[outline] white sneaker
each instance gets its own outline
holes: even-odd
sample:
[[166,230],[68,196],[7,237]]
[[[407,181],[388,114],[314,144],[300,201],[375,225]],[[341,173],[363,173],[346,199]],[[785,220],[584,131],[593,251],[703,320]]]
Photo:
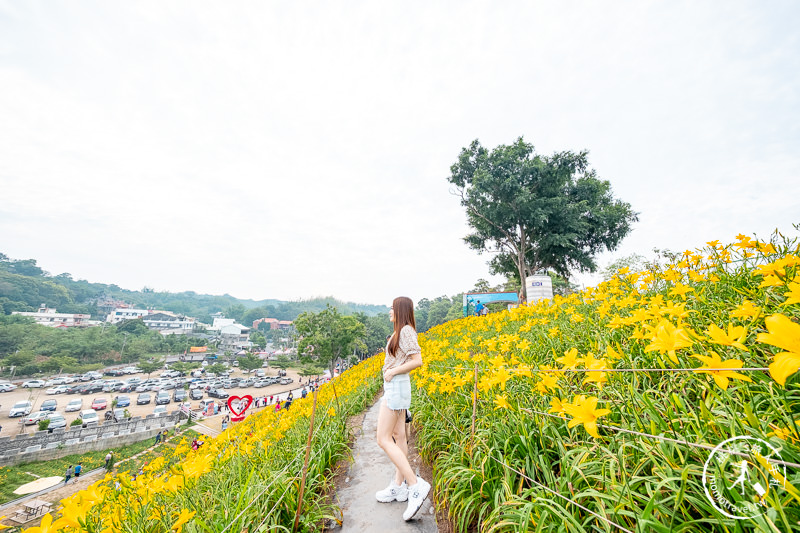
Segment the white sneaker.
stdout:
[[431,484],[419,477],[416,485],[408,487],[408,506],[403,515],[404,520],[407,521],[411,520],[419,510],[427,497],[431,488]]
[[376,499],[380,502],[387,503],[395,501],[404,502],[408,499],[408,488],[405,481],[399,486],[392,480],[388,487],[376,493]]

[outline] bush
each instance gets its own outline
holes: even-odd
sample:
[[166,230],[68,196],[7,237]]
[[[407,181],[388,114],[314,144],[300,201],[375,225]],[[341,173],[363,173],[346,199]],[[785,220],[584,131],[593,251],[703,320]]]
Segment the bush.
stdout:
[[48,429],[50,422],[49,418],[44,420],[39,420],[38,423],[38,430],[40,431],[44,431]]
[[73,420],[70,424],[70,426],[81,426],[82,424],[82,420],[80,418]]

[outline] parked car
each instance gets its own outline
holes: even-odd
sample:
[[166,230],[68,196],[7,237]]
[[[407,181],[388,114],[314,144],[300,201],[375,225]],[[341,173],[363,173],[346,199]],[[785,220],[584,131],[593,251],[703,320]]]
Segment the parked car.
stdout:
[[266,377],[266,373],[263,370],[259,369],[255,371],[255,377],[260,378]]
[[108,407],[108,402],[109,401],[104,398],[95,398],[92,402],[92,403],[91,407],[96,411],[101,411],[107,407]]
[[65,412],[69,412],[80,411],[83,407],[83,399],[77,398],[69,401],[65,408]]
[[32,410],[32,406],[31,402],[27,401],[19,401],[14,404],[11,408],[9,412],[9,416],[10,418],[26,416],[30,414]]
[[81,383],[76,383],[71,385],[70,385],[66,392],[66,394],[73,394],[80,393],[85,384]]
[[0,386],[0,392],[10,392],[17,388],[13,384],[7,383],[1,383]]
[[113,376],[120,376],[124,375],[124,373],[122,369],[106,369],[103,373],[104,375]]
[[195,400],[199,400],[203,398],[203,393],[202,389],[198,388],[195,388],[190,390],[189,395],[190,399]]
[[89,426],[87,425],[98,424],[99,422],[99,417],[96,411],[92,409],[88,409],[80,412],[79,418],[81,419],[83,428]]
[[171,390],[176,388],[178,384],[171,380],[166,380],[161,383],[161,390]]
[[131,366],[122,369],[124,374],[135,374],[141,372],[138,368]]
[[251,378],[240,379],[238,386],[243,388],[248,387],[252,387],[255,382],[255,380]]
[[54,387],[53,387],[46,390],[46,394],[50,395],[61,394],[67,392],[71,387],[68,385],[59,385]]
[[42,403],[40,407],[40,411],[56,411],[57,407],[57,401],[54,399],[47,399]]
[[155,403],[156,405],[169,404],[171,401],[169,393],[165,391],[160,391],[156,396]]
[[95,410],[103,410],[107,408],[108,404],[107,400],[104,398],[95,398],[91,404],[91,408]]
[[113,421],[117,422],[124,419],[126,410],[121,408],[117,408],[115,409],[111,409],[107,411],[104,415],[104,419],[108,421]]
[[187,398],[187,394],[185,390],[181,388],[182,389],[176,389],[173,393],[172,399],[176,402],[182,402],[186,400]]
[[219,398],[221,399],[225,399],[229,397],[229,395],[224,389],[220,388],[211,388],[208,392],[209,397]]
[[166,406],[162,405],[159,405],[154,408],[153,414],[156,416],[160,416],[165,415],[167,414],[167,410]]
[[116,407],[119,408],[127,407],[131,405],[130,397],[125,395],[121,395],[116,397]]
[[253,386],[257,388],[262,388],[267,386],[271,384],[270,383],[269,381],[265,379],[260,379],[256,381],[255,382]]
[[122,384],[124,385],[120,386],[117,392],[121,392],[126,393],[135,392],[136,386],[135,384]]
[[50,421],[47,429],[50,433],[55,429],[66,428],[67,423],[65,417],[61,413],[53,412],[49,413],[47,419]]
[[122,381],[106,381],[103,387],[103,392],[114,392],[119,390],[124,384]]
[[63,385],[67,383],[66,382],[65,378],[57,377],[46,381],[45,384],[46,387],[51,387],[59,385]]
[[22,385],[23,388],[40,388],[44,387],[46,382],[43,380],[28,380],[30,381],[25,381]]
[[143,392],[138,395],[137,400],[137,405],[142,405],[151,403],[151,396],[148,392]]
[[85,384],[79,389],[80,394],[86,395],[103,391],[104,383],[96,381],[89,383]]
[[31,425],[36,424],[40,420],[46,419],[50,415],[49,411],[38,411],[30,414],[24,417],[23,416],[23,420],[25,425]]
[[280,380],[280,384],[283,385],[287,385],[293,382],[293,379],[291,378],[285,377]]
[[142,382],[142,380],[143,379],[134,377],[135,378],[129,378],[126,382],[130,384],[138,384]]

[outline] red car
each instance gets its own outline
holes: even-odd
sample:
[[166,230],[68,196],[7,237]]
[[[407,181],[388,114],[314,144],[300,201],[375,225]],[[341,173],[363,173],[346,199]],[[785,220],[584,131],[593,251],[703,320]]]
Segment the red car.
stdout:
[[107,408],[107,400],[103,398],[95,398],[91,404],[91,408],[95,410],[103,410]]

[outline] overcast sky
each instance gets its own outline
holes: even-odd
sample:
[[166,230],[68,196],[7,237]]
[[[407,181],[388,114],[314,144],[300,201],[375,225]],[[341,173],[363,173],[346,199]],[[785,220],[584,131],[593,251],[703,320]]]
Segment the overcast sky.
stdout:
[[0,0],[0,250],[13,258],[35,258],[47,271],[133,289],[184,290],[249,298],[295,299],[327,295],[358,302],[388,304],[394,296],[433,297],[469,290],[478,278],[489,278],[486,260],[461,241],[468,231],[465,214],[445,179],[460,150],[476,138],[489,148],[523,137],[541,153],[587,149],[598,176],[611,182],[616,196],[631,203],[641,218],[618,251],[600,257],[600,265],[633,252],[648,256],[653,247],[683,250],[713,239],[730,240],[739,232],[767,236],[776,227],[790,234],[800,216],[800,5],[796,1],[662,2],[354,2],[37,2]]

